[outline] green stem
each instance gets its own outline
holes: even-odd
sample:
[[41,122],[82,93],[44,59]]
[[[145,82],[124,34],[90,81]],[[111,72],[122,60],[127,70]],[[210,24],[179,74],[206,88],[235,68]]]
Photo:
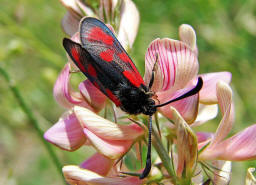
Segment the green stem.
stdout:
[[8,84],[11,91],[18,102],[21,108],[27,116],[30,122],[29,122],[35,129],[40,139],[46,148],[56,167],[58,172],[59,172],[62,177],[64,182],[66,182],[65,181],[62,174],[62,165],[58,159],[58,158],[54,151],[49,143],[45,141],[43,137],[44,133],[40,128],[37,120],[32,111],[29,107],[25,102],[18,89],[10,78],[9,74],[0,66],[0,73],[4,78]]
[[170,163],[171,160],[168,153],[164,147],[161,141],[161,140],[156,133],[154,129],[152,129],[152,133],[154,137],[154,140],[153,138],[152,143],[160,158],[163,164],[163,165],[172,179],[172,183],[175,184],[176,184],[176,178],[175,171],[173,169],[172,163]]

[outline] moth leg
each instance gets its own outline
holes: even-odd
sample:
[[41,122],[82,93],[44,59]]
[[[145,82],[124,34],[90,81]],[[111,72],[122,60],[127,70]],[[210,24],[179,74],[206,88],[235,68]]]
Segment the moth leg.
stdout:
[[156,59],[154,64],[151,77],[150,82],[148,88],[149,89],[151,89],[153,84],[155,75],[158,65],[157,66],[158,62],[158,57],[159,59],[158,55],[159,56],[157,52],[156,57]]
[[148,148],[147,152],[146,165],[142,173],[139,178],[142,179],[148,176],[149,173],[151,169],[151,143],[152,127],[152,116],[149,116],[149,124],[148,128],[149,126],[148,130],[149,128],[148,139]]

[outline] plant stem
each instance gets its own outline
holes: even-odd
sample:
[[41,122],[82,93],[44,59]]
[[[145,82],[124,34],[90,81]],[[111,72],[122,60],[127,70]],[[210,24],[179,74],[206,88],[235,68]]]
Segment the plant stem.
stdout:
[[20,92],[11,79],[8,73],[0,66],[0,73],[4,78],[8,84],[11,91],[18,102],[21,108],[24,112],[28,118],[30,122],[29,122],[35,129],[40,139],[44,145],[49,154],[53,161],[57,169],[57,170],[62,177],[66,185],[66,183],[62,174],[62,166],[57,156],[49,143],[45,141],[43,137],[44,133],[41,129],[40,130],[39,124],[31,109],[29,107],[25,102]]
[[170,162],[171,160],[168,153],[164,147],[161,141],[161,140],[156,133],[154,129],[152,129],[152,133],[154,137],[154,140],[153,138],[152,143],[160,158],[163,164],[163,165],[172,179],[172,183],[175,184],[176,184],[176,178],[175,171],[173,169],[172,163]]

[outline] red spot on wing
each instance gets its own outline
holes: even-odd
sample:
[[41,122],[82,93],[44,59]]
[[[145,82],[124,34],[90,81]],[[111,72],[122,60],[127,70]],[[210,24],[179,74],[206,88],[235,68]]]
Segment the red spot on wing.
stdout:
[[140,75],[139,76],[139,77],[136,75],[137,74],[131,71],[123,71],[123,75],[128,79],[130,83],[134,85],[136,87],[138,87],[142,84],[144,84],[144,82]]
[[89,64],[87,70],[88,74],[93,77],[97,77],[97,73],[95,69],[92,65],[93,64]]
[[106,93],[109,98],[117,105],[115,106],[120,106],[121,104],[120,100],[110,91],[112,90],[106,89]]
[[113,61],[113,59],[114,51],[110,49],[107,50],[100,53],[100,58],[105,61],[109,62]]
[[[123,52],[119,54],[118,55],[121,60],[130,64],[133,70],[133,72],[128,71],[124,71],[124,73],[131,83],[137,87],[138,87],[142,84],[144,84],[144,82],[142,78],[134,64],[129,57],[125,52]],[[133,73],[135,74],[132,74]]]
[[72,48],[71,49],[71,54],[76,62],[80,70],[84,72],[86,71],[85,68],[80,59],[80,55],[75,47],[74,47]]
[[119,58],[123,61],[126,62],[130,62],[128,63],[132,62],[128,56],[125,52],[121,52],[123,53],[118,54]]
[[93,27],[88,35],[87,39],[89,39],[87,40],[91,42],[96,41],[100,41],[106,44],[107,45],[113,45],[114,39],[114,38],[106,33],[99,27]]

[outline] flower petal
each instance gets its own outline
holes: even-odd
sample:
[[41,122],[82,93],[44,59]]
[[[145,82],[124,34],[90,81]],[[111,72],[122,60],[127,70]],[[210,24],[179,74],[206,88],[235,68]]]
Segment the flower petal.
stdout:
[[76,18],[72,13],[68,12],[64,15],[64,16],[61,23],[62,27],[64,32],[70,36],[74,35],[78,30],[79,26],[79,19]]
[[[177,111],[173,108],[171,108],[171,111],[173,115],[173,122],[174,122],[176,126],[177,138],[178,158],[178,164],[177,173],[178,177],[180,177],[184,174],[186,174],[186,177],[190,177],[193,175],[194,167],[196,163],[197,157],[197,138],[193,131],[190,127]],[[182,171],[185,170],[185,173]]]
[[221,141],[227,136],[231,129],[233,125],[234,121],[234,108],[232,102],[232,91],[230,87],[225,82],[219,81],[217,84],[217,97],[222,115],[223,115],[223,117],[218,127],[213,140],[212,141],[209,147],[212,147]]
[[143,184],[143,180],[141,180],[137,177],[127,177],[123,178],[119,177],[111,177],[113,178],[108,177],[104,177],[97,174],[89,170],[79,168],[78,166],[73,166],[69,165],[71,166],[64,166],[62,170],[65,178],[68,183],[72,185],[84,185],[88,184],[93,185],[121,185],[119,184],[126,185],[138,185]]
[[[199,104],[198,98],[198,94],[191,96],[175,102],[169,104],[165,106],[159,108],[160,113],[161,113],[165,116],[171,119],[172,118],[172,114],[170,109],[169,107],[171,106],[175,108],[182,116],[188,123],[193,123],[196,118],[198,110],[198,102]],[[157,93],[158,99],[161,102],[159,103],[164,103],[170,100],[180,96],[185,93],[189,91],[193,87],[187,87],[187,88],[179,90],[172,94],[168,93],[168,91]]]
[[256,124],[255,124],[251,126],[233,136],[218,144],[213,148],[207,151],[207,158],[213,159],[214,158],[222,160],[241,161],[245,160],[256,159]]
[[[230,72],[215,72],[217,73],[212,73],[200,74],[200,75],[203,79],[203,81],[204,83],[202,88],[199,93],[199,99],[201,103],[209,104],[213,104],[217,103],[216,86],[217,82],[221,80],[222,81],[226,82],[228,85],[231,81],[232,75]],[[195,85],[197,81],[197,80],[195,77],[194,82]]]
[[114,160],[112,160],[102,155],[102,154],[97,153],[85,161],[80,165],[81,168],[89,170],[94,172],[100,175],[104,175],[103,176],[107,175],[110,170],[113,166],[114,162]]
[[60,0],[60,1],[63,5],[68,10],[75,16],[78,17],[82,17],[82,13],[80,9],[77,5],[77,0]]
[[195,122],[191,125],[189,126],[193,127],[198,126],[206,122],[207,121],[212,119],[216,117],[218,113],[218,105],[216,104],[212,105],[208,105],[200,104],[199,102],[199,107],[197,116]]
[[187,24],[182,24],[179,28],[179,36],[181,40],[181,41],[185,42],[191,49],[193,51],[197,53],[196,36],[195,29],[194,31],[193,27]]
[[110,158],[111,159],[117,159],[119,158],[129,150],[133,143],[133,140],[109,140],[103,139],[100,137],[99,137],[93,133],[89,130],[85,128],[84,127],[84,132],[87,137],[98,152]]
[[96,112],[100,111],[105,105],[105,102],[107,98],[104,94],[93,85],[89,80],[85,80],[84,82],[80,83],[79,88],[81,93],[85,98],[89,104],[93,107]]
[[79,122],[76,118],[76,116],[72,113],[68,113],[68,115],[64,115],[64,116],[60,118],[58,122],[45,132],[44,137],[47,141],[65,150],[72,151],[73,151],[79,148],[84,144],[86,140],[86,136],[84,135],[83,130]]
[[229,161],[221,161],[217,160],[219,161],[215,161],[214,160],[213,165],[215,169],[214,171],[213,184],[222,185],[228,185],[230,181],[231,175],[231,171],[232,167],[231,169],[232,163]]
[[196,135],[197,133],[198,145],[198,150],[201,150],[206,144],[210,144],[209,143],[212,139],[214,136],[214,134],[213,133],[201,132],[197,132]]
[[139,21],[140,20],[139,13],[134,3],[130,0],[124,0],[121,6],[120,15],[120,24],[117,38],[125,49],[128,50],[132,47],[133,43],[134,42],[138,31]]
[[122,125],[114,123],[101,117],[89,110],[85,108],[76,106],[75,108],[74,106],[74,111],[83,128],[86,128],[98,136],[104,139],[111,140],[125,140],[123,141],[130,140],[134,140],[143,135],[144,133],[144,129],[134,123],[126,125]]
[[67,63],[64,68],[61,72],[56,81],[54,87],[53,93],[56,100],[60,105],[66,108],[71,108],[75,105],[79,105],[84,106],[93,110],[91,106],[85,101],[82,95],[78,92],[73,91],[69,84],[70,80],[70,68],[71,68],[69,63]]
[[161,69],[164,82],[162,88],[157,91],[166,90],[172,87],[175,90],[184,88],[188,83],[192,79],[197,75],[199,65],[196,54],[183,42],[166,38],[164,39],[157,39],[152,42],[149,46],[147,52],[145,56],[145,79],[150,79],[153,67],[156,61],[157,56],[158,54],[158,62]]

